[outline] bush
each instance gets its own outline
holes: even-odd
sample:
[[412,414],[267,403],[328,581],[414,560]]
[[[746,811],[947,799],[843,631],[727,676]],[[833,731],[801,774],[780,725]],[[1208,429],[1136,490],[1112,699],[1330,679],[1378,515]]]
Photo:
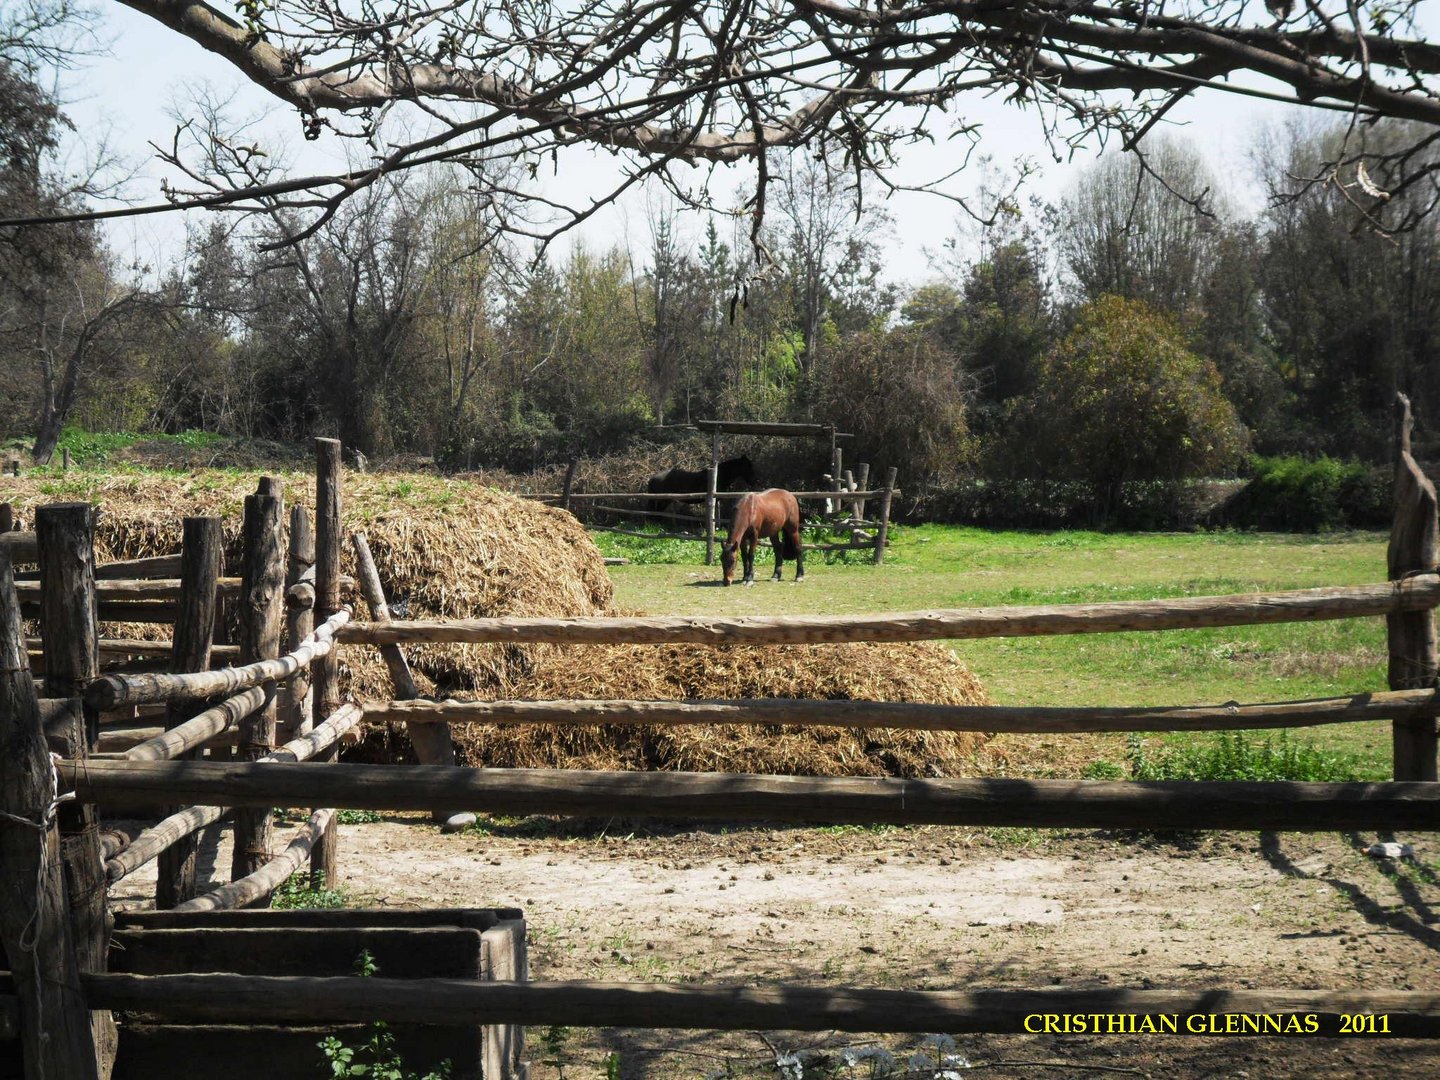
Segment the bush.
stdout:
[[1354,462],[1343,462],[1327,457],[1308,459],[1296,455],[1272,458],[1252,457],[1249,470],[1253,475],[1248,485],[1223,509],[1226,524],[1275,531],[1320,531],[1350,528],[1383,528],[1391,522],[1391,478],[1388,471]]
[[1158,754],[1147,753],[1139,737],[1132,736],[1129,743],[1130,772],[1134,779],[1148,781],[1286,781],[1351,782],[1362,778],[1361,760],[1353,754],[1322,750],[1310,742],[1294,740],[1283,730],[1278,737],[1258,737],[1241,732],[1222,732],[1213,738],[1192,740],[1164,747]]

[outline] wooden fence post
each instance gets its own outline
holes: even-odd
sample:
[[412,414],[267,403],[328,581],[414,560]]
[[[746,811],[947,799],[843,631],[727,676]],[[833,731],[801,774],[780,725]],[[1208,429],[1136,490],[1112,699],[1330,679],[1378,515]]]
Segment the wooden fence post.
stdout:
[[571,508],[571,496],[574,478],[578,463],[578,458],[572,457],[568,463],[565,475],[560,508],[568,512]]
[[718,464],[713,461],[707,475],[706,522],[706,544],[705,565],[709,566],[714,564],[714,553],[716,533]]
[[880,565],[884,562],[892,500],[898,473],[898,467],[890,467],[887,472],[886,485],[881,498],[881,508],[875,543],[874,565]]
[[[857,485],[860,491],[868,490],[870,467],[869,462],[859,462],[857,468]],[[865,518],[866,504],[867,500],[863,497],[855,500],[855,517],[862,522]]]
[[[223,537],[222,520],[217,517],[186,517],[183,523],[181,591],[172,647],[171,672],[182,673],[209,670],[217,602],[216,583],[220,574]],[[193,832],[160,854],[155,903],[159,911],[171,908],[195,896],[195,863],[197,839]],[[204,710],[204,703],[177,702],[167,706],[166,728],[170,730]],[[198,748],[180,755],[184,759],[199,759],[201,752]],[[166,809],[167,814],[177,812],[184,807],[173,805]]]
[[[290,591],[315,564],[315,541],[308,509],[297,503],[290,511],[289,550],[286,577],[286,652],[293,652],[312,631],[314,624],[314,602],[300,603],[291,598]],[[313,709],[306,706],[312,705],[310,672],[307,668],[297,672],[287,680],[280,694],[279,721],[287,740],[306,733],[313,727]]]
[[[247,664],[279,656],[285,571],[281,539],[282,502],[279,481],[263,477],[258,493],[245,497],[242,539],[242,589],[238,600],[240,663]],[[234,843],[232,857],[232,880],[242,879],[257,871],[269,859],[272,833],[270,808],[242,808],[234,811]],[[238,761],[254,761],[274,749],[276,714],[274,683],[265,683],[266,704],[239,723]]]
[[71,454],[69,448],[62,448],[62,471],[69,471],[71,467]]
[[[99,671],[93,543],[96,510],[90,503],[57,503],[38,508],[35,522],[42,594],[41,633],[48,696],[76,698]],[[93,805],[68,804],[60,810],[61,850],[76,959],[81,973],[102,972],[106,969],[111,928],[97,815]],[[98,712],[88,707],[56,734],[64,746],[64,755],[75,760],[86,759],[98,735]],[[92,1038],[101,1075],[109,1074],[118,1040],[109,1012],[94,1012],[91,1017]]]
[[[1413,418],[1408,397],[1397,393],[1395,512],[1388,552],[1389,579],[1397,581],[1417,572],[1433,572],[1437,564],[1437,502],[1435,488],[1413,459],[1410,447]],[[1437,671],[1437,641],[1434,609],[1387,616],[1389,684],[1392,689],[1427,688],[1435,685]],[[1437,780],[1437,747],[1436,724],[1433,718],[1418,720],[1395,720],[1392,727],[1393,767],[1395,780]]]
[[8,533],[14,529],[14,524],[13,507],[9,502],[0,503],[0,533]]
[[[452,734],[448,722],[435,723],[406,723],[407,732],[420,764],[454,767],[456,763]],[[365,535],[355,531],[350,537],[356,553],[358,583],[371,612],[371,621],[380,624],[391,622],[391,618],[382,583]],[[406,659],[399,645],[382,645],[380,650],[390,675],[396,700],[413,700],[419,697],[419,692]],[[444,832],[455,832],[475,823],[475,814],[465,811],[432,810],[432,817],[444,823]]]
[[[315,620],[321,623],[340,608],[341,519],[342,507],[341,443],[334,439],[316,439],[316,503],[315,542],[316,566],[315,581],[316,597]],[[336,815],[332,817],[313,846],[311,856],[311,879],[313,888],[333,888],[337,881],[336,843],[338,839]],[[334,651],[314,662],[312,670],[313,692],[317,713],[322,720],[329,717],[340,704],[337,657]],[[318,755],[315,760],[334,761],[338,758],[339,741],[333,747]]]
[[18,1036],[27,1080],[67,1077],[94,1080],[98,1073],[89,1012],[80,990],[77,959],[70,936],[58,832],[53,815],[54,790],[49,756],[27,654],[22,620],[14,586],[10,553],[0,548],[0,866],[0,940],[13,973],[20,1009]]

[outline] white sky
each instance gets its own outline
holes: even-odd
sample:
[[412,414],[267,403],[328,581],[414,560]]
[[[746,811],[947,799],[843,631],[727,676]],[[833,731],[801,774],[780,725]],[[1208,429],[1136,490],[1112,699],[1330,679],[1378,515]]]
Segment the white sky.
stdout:
[[[308,173],[334,170],[343,162],[343,140],[327,132],[315,144],[302,142],[295,113],[255,87],[222,60],[151,19],[112,0],[104,0],[106,48],[70,75],[65,90],[68,112],[85,140],[108,128],[111,143],[138,171],[129,196],[143,203],[159,202],[158,168],[147,142],[168,143],[175,125],[168,114],[207,84],[218,97],[234,94],[239,115],[272,114],[266,129],[287,142],[292,159]],[[1245,152],[1258,129],[1298,111],[1292,107],[1214,92],[1192,96],[1170,112],[1166,129],[1195,143],[1242,207],[1258,205]],[[1050,200],[1060,193],[1095,152],[1080,152],[1073,163],[1055,163],[1042,140],[1037,116],[987,99],[963,99],[951,115],[954,120],[982,123],[982,151],[1002,168],[1024,155],[1043,168],[1025,190]],[[936,249],[957,227],[957,208],[936,196],[904,193],[891,198],[887,205],[896,226],[888,252],[891,279],[917,283],[931,274],[924,251]],[[116,251],[154,263],[173,251],[184,230],[184,214],[172,213],[114,223],[108,228]],[[578,233],[592,248],[629,241],[639,257],[646,247],[646,197],[636,192],[617,208],[599,214]],[[560,174],[551,190],[572,199],[594,189],[596,177],[618,175],[608,153],[583,148],[562,159]],[[950,171],[965,142],[909,148],[896,177],[910,185]],[[722,183],[743,184],[750,174],[747,166],[719,170]],[[702,234],[704,223],[696,220],[692,234]],[[205,212],[191,211],[197,221]]]

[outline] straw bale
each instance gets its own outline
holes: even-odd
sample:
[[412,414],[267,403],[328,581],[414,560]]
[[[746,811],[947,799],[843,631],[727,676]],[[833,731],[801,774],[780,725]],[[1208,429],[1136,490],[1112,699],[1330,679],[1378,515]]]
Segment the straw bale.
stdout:
[[[984,705],[989,699],[976,677],[946,648],[930,643],[894,644],[854,643],[779,646],[578,646],[548,658],[525,688],[524,698],[638,699],[790,697],[829,700],[875,700]],[[458,755],[472,765],[725,771],[819,775],[933,776],[970,774],[985,736],[965,733],[742,725],[655,727],[464,726],[455,732]]]

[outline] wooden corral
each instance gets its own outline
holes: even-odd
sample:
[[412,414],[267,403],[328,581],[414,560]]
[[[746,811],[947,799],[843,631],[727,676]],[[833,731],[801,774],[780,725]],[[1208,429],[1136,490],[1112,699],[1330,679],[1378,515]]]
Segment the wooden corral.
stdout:
[[[86,540],[89,507],[43,508],[31,550],[14,541],[0,549],[0,850],[5,862],[0,930],[13,973],[0,988],[0,1030],[19,1035],[29,1076],[96,1076],[107,1069],[116,1038],[106,1009],[145,1013],[177,1043],[122,1029],[117,1070],[125,1076],[132,1045],[161,1058],[226,1037],[213,1026],[388,1021],[472,1029],[481,1023],[861,1031],[1018,1031],[1033,1012],[1130,1014],[1315,1012],[1330,1035],[1340,1014],[1387,1013],[1393,1034],[1440,1037],[1440,995],[1410,991],[974,989],[958,992],[527,982],[518,912],[491,956],[488,979],[452,969],[358,980],[333,970],[354,939],[291,930],[353,930],[373,913],[314,914],[291,922],[233,908],[263,899],[290,870],[335,856],[332,807],[872,823],[945,823],[1059,828],[1433,830],[1440,824],[1440,784],[1436,780],[1436,502],[1408,454],[1408,405],[1402,402],[1396,513],[1388,583],[1264,595],[852,617],[487,619],[415,623],[392,621],[362,556],[371,621],[357,622],[340,603],[338,565],[341,507],[338,444],[321,445],[314,583],[293,579],[286,596],[314,607],[319,627],[301,637],[294,623],[284,657],[273,644],[242,643],[241,664],[211,672],[195,659],[193,624],[177,628],[170,672],[100,672],[103,645],[94,630],[96,574]],[[887,641],[1165,629],[1384,616],[1390,624],[1390,690],[1316,701],[1158,709],[1064,709],[786,701],[425,702],[406,684],[402,645],[419,642],[746,642]],[[1394,726],[1394,781],[1368,784],[954,780],[456,768],[440,759],[418,766],[334,765],[326,762],[363,717],[404,720],[443,759],[450,723],[818,723],[983,731],[1212,730],[1374,720]],[[283,854],[206,896],[186,898],[184,870],[161,878],[174,913],[121,920],[117,932],[149,967],[107,971],[106,887],[212,820],[253,809],[320,804]],[[395,683],[394,701],[342,704],[330,673],[339,646],[384,648]],[[11,564],[32,551],[39,559],[46,702],[36,699]],[[116,756],[93,754],[106,714],[164,703],[166,727]],[[257,526],[239,596],[250,598],[284,577],[273,525]],[[138,835],[99,832],[96,807],[195,802]],[[483,1045],[487,1078],[524,1075],[519,1028],[499,1026]],[[282,747],[261,716],[283,687],[305,670],[313,675],[312,697],[290,684]],[[180,611],[217,596],[213,573],[181,573]],[[276,956],[282,971],[264,970],[230,932],[287,931],[253,952]],[[208,967],[175,960],[174,935],[189,935],[188,954],[215,957]],[[242,761],[215,740],[237,732]],[[185,759],[209,743],[211,760]]]
[[[566,510],[580,512],[580,506],[622,517],[694,525],[701,533],[672,532],[651,533],[590,521],[589,528],[642,538],[684,540],[706,543],[705,565],[713,565],[720,503],[742,499],[744,492],[719,491],[720,439],[723,434],[757,435],[827,439],[830,447],[830,472],[823,477],[830,485],[827,490],[791,492],[801,501],[823,501],[822,520],[805,523],[801,529],[848,533],[849,540],[804,545],[807,551],[871,550],[876,566],[884,561],[898,470],[890,468],[884,489],[867,490],[870,464],[860,463],[856,474],[842,468],[843,454],[838,441],[852,436],[827,424],[780,423],[747,421],[696,420],[693,427],[711,435],[711,459],[706,474],[708,482],[705,492],[667,493],[663,500],[679,504],[703,503],[703,515],[679,514],[663,510],[607,505],[614,502],[636,503],[656,501],[658,495],[648,492],[574,492],[572,488],[577,461],[572,459],[567,469],[562,492],[532,494],[527,497],[555,504]],[[878,520],[866,520],[866,502],[878,498],[880,509]]]

